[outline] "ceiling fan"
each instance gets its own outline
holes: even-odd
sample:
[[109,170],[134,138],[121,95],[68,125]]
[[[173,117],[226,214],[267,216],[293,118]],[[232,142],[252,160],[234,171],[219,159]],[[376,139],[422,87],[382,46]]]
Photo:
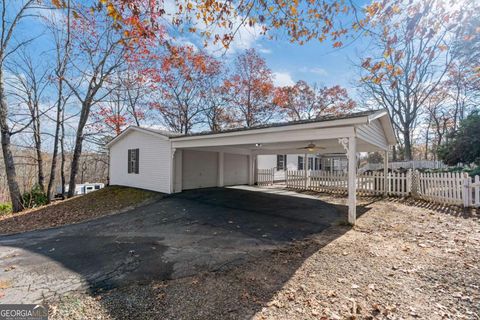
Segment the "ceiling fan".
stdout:
[[321,150],[326,148],[324,147],[317,146],[312,142],[310,142],[307,146],[299,148],[296,149],[306,150],[310,152],[312,152],[316,150]]

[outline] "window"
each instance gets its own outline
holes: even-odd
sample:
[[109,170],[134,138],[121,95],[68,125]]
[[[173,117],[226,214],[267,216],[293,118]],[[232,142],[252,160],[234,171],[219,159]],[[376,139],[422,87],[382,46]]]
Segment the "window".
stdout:
[[317,156],[315,159],[315,170],[321,170],[321,165],[320,160]]
[[129,149],[128,152],[128,173],[133,173],[138,174],[139,172],[139,149]]
[[284,170],[286,169],[286,165],[287,155],[277,155],[277,171]]
[[304,157],[300,156],[298,156],[298,162],[297,169],[300,170],[304,170]]
[[314,158],[310,157],[309,159],[308,157],[308,170],[313,170],[313,164]]

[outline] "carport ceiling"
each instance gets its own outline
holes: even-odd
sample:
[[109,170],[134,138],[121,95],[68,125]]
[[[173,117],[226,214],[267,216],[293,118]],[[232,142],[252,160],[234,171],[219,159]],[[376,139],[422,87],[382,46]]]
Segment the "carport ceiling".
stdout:
[[[199,147],[187,148],[200,151],[225,152],[243,154],[254,154],[258,155],[267,154],[315,154],[338,153],[345,153],[345,149],[340,145],[338,139],[324,139],[322,140],[319,139],[315,140],[306,140],[293,142],[265,143],[248,144],[229,146],[207,147]],[[382,149],[363,141],[359,139],[357,146],[360,152],[365,152],[382,151]],[[318,149],[311,151],[306,150],[305,147],[312,142]]]

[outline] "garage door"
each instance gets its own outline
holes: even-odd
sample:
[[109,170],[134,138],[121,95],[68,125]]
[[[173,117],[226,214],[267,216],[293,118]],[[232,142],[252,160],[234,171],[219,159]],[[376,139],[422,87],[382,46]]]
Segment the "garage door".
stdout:
[[248,184],[248,156],[245,155],[231,154],[226,153],[224,156],[224,185],[228,186],[233,185]]
[[209,152],[188,150],[184,150],[183,155],[183,164],[182,185],[184,190],[190,189],[212,187],[217,186],[217,165],[218,155],[214,152]]

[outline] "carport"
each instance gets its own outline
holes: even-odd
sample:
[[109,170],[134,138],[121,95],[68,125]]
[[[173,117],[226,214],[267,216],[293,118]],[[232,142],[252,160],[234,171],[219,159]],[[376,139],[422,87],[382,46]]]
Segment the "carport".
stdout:
[[248,128],[228,130],[216,133],[200,133],[174,137],[170,137],[172,151],[171,182],[170,191],[179,192],[186,189],[241,184],[255,185],[256,160],[258,155],[269,154],[346,153],[348,160],[348,221],[353,225],[356,220],[356,184],[357,152],[367,152],[380,151],[386,154],[390,146],[396,143],[392,125],[387,112],[383,110],[373,110],[339,116],[331,116],[310,120],[265,125]]

